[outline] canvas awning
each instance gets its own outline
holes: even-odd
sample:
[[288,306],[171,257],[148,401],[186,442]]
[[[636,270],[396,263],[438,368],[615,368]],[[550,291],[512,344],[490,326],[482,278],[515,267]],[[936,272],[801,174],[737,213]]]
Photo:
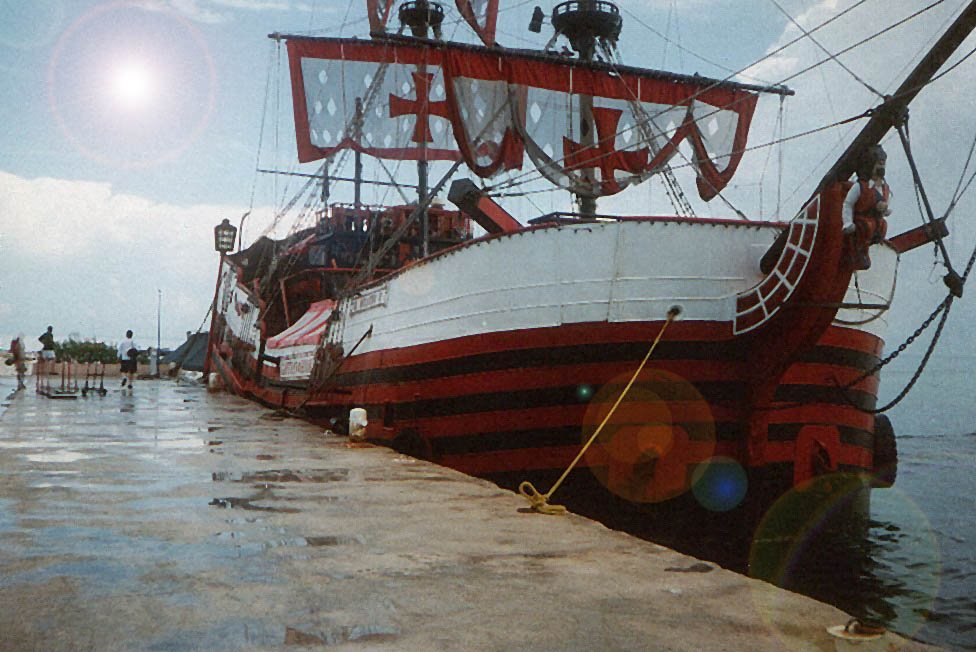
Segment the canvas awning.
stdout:
[[303,345],[314,345],[318,343],[320,335],[326,326],[335,304],[333,300],[324,300],[312,304],[306,312],[289,328],[275,336],[268,339],[266,346],[266,350],[278,350]]

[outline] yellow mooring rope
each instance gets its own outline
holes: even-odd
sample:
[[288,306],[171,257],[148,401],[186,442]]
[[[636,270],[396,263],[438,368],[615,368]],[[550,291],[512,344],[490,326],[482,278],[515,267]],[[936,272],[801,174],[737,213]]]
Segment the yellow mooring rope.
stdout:
[[601,432],[620,404],[641,372],[656,348],[668,325],[681,314],[681,306],[672,306],[668,311],[665,322],[636,371],[596,430],[583,447],[573,461],[547,493],[541,494],[529,481],[523,481],[519,486],[519,492],[529,503],[532,510],[540,513],[553,515],[566,513],[566,507],[559,505],[550,505],[548,501],[568,475],[577,464]]

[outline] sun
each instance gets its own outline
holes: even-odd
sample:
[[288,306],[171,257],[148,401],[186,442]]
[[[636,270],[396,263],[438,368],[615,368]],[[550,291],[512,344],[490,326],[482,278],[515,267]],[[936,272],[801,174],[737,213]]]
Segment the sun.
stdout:
[[134,60],[130,60],[115,65],[111,70],[109,76],[109,94],[111,98],[120,107],[127,110],[135,110],[149,106],[154,99],[156,90],[154,74],[151,68],[142,62]]

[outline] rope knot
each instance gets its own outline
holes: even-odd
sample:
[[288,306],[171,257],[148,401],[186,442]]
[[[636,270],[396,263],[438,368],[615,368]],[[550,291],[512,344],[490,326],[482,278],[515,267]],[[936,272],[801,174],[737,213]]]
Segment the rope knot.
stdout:
[[528,501],[531,509],[539,513],[553,515],[562,514],[567,511],[564,506],[548,504],[549,494],[540,494],[536,488],[528,481],[523,481],[518,488],[519,493]]

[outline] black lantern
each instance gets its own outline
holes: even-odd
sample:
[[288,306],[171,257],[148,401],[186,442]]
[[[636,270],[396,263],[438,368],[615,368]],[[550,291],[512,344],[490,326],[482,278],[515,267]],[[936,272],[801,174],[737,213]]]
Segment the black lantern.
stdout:
[[237,232],[237,228],[231,224],[226,217],[221,223],[214,228],[215,250],[223,254],[229,253],[234,249]]

